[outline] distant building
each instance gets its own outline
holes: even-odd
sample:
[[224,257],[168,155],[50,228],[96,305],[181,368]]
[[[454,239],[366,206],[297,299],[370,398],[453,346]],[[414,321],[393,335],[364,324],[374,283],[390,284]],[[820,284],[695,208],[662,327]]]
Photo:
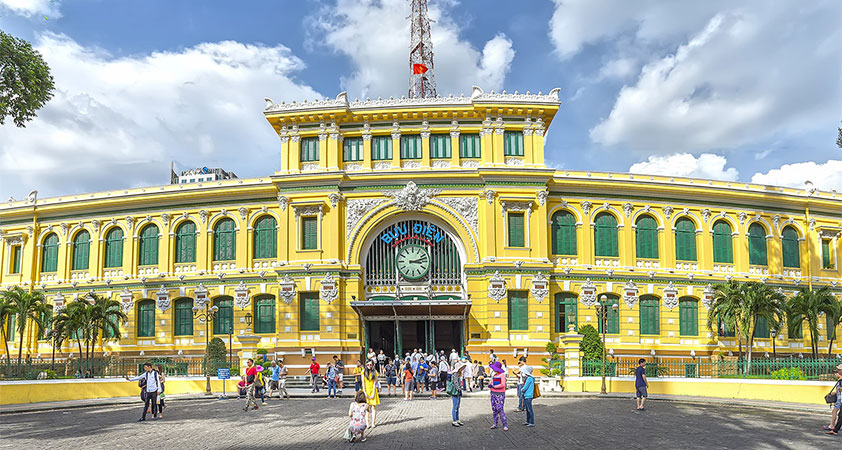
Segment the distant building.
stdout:
[[204,167],[200,168],[192,169],[182,171],[180,175],[177,174],[173,171],[171,171],[171,184],[182,184],[198,182],[208,182],[212,181],[234,179],[238,178],[233,172],[229,172],[219,168],[213,168]]

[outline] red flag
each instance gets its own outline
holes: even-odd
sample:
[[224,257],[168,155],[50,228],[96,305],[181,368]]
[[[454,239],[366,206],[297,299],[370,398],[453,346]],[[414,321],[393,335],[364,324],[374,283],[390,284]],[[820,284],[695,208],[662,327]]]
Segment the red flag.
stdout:
[[427,65],[415,63],[417,64],[413,64],[412,68],[413,70],[413,74],[423,74],[428,71],[428,67],[426,66]]

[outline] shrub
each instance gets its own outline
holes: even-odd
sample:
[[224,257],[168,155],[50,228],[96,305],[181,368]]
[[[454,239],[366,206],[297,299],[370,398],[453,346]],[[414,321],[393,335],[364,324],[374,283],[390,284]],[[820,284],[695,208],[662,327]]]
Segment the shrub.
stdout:
[[580,345],[580,351],[584,360],[597,360],[602,358],[603,347],[597,330],[591,325],[585,325],[579,328],[579,333],[585,336],[584,337]]
[[[256,351],[256,353],[259,355],[267,355],[268,353],[267,349],[261,348]],[[265,360],[265,357],[264,358]]]
[[212,360],[225,360],[227,355],[226,354],[226,346],[224,341],[218,337],[214,337],[210,342],[208,348],[208,358]]
[[772,379],[781,380],[806,380],[807,378],[803,372],[801,368],[787,368],[785,367],[772,372],[771,377]]
[[47,380],[48,379],[56,379],[58,378],[57,374],[54,370],[48,369],[46,370],[45,371]]

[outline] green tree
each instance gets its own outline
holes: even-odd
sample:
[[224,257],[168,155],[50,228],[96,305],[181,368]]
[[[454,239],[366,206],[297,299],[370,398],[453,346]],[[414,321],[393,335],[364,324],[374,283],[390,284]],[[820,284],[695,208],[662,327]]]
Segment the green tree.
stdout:
[[782,291],[774,289],[765,283],[757,282],[742,283],[742,292],[743,302],[741,306],[742,311],[741,315],[744,321],[742,331],[747,343],[747,364],[745,370],[749,374],[752,358],[752,353],[755,330],[759,318],[764,318],[769,324],[776,324],[783,321],[786,308],[786,299]]
[[29,43],[0,31],[0,125],[4,125],[7,115],[19,127],[24,127],[26,122],[36,117],[36,111],[44,106],[53,97],[54,83],[49,68],[39,52],[35,51]]
[[10,361],[10,354],[8,342],[8,336],[6,328],[10,317],[14,315],[14,306],[8,298],[4,295],[0,295],[0,332],[2,332],[2,336],[5,346],[6,359],[7,363]]
[[46,325],[42,321],[49,313],[49,307],[42,292],[36,291],[30,293],[16,285],[2,294],[13,306],[13,312],[17,317],[16,327],[20,337],[20,342],[18,360],[18,365],[21,364],[25,335],[27,324],[30,320],[37,328],[37,332],[42,333]]
[[84,358],[82,343],[84,336],[83,330],[88,327],[89,323],[88,318],[87,303],[80,301],[74,301],[58,312],[54,316],[53,326],[56,331],[56,341],[55,345],[60,348],[65,340],[75,340],[79,349],[80,359]]
[[742,335],[740,331],[743,320],[741,315],[742,293],[742,289],[740,283],[731,279],[729,282],[714,285],[714,299],[708,312],[708,321],[707,325],[709,330],[713,331],[715,326],[717,330],[720,322],[726,327],[735,331],[735,335],[738,340],[738,357],[742,360]]
[[602,343],[598,331],[591,325],[584,325],[578,329],[580,334],[584,335],[582,342],[580,344],[580,351],[584,360],[601,360],[603,352]]
[[842,302],[834,300],[831,304],[831,313],[827,313],[828,352],[828,357],[832,357],[832,349],[834,341],[836,337],[835,329],[842,323]]
[[210,342],[208,346],[208,360],[224,360],[226,357],[226,346],[224,341],[218,337],[214,337]]
[[811,351],[814,358],[818,357],[818,337],[819,333],[818,328],[819,314],[823,313],[827,315],[833,316],[838,308],[838,303],[834,298],[827,286],[812,290],[806,287],[801,287],[798,292],[787,300],[786,305],[787,316],[789,319],[789,331],[791,335],[800,323],[806,320],[811,338]]
[[119,340],[120,336],[119,329],[120,322],[128,320],[128,316],[122,311],[120,302],[106,297],[94,294],[89,294],[87,299],[92,301],[87,305],[90,310],[91,328],[93,334],[92,341],[95,344],[101,337],[103,344],[110,340]]

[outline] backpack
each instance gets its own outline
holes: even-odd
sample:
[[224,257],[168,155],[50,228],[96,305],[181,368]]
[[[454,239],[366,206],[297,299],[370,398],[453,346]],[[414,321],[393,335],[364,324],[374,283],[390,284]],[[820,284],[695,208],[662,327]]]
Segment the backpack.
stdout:
[[459,396],[460,394],[458,388],[454,385],[452,377],[451,379],[447,381],[446,389],[446,393],[449,395],[454,396]]
[[258,389],[262,388],[264,383],[263,384],[263,379],[262,372],[258,372],[256,377],[255,378],[255,387]]
[[825,396],[825,399],[826,403],[830,404],[834,404],[836,403],[838,399],[837,388],[839,387],[840,383],[838,380],[837,382],[833,387],[830,393]]

